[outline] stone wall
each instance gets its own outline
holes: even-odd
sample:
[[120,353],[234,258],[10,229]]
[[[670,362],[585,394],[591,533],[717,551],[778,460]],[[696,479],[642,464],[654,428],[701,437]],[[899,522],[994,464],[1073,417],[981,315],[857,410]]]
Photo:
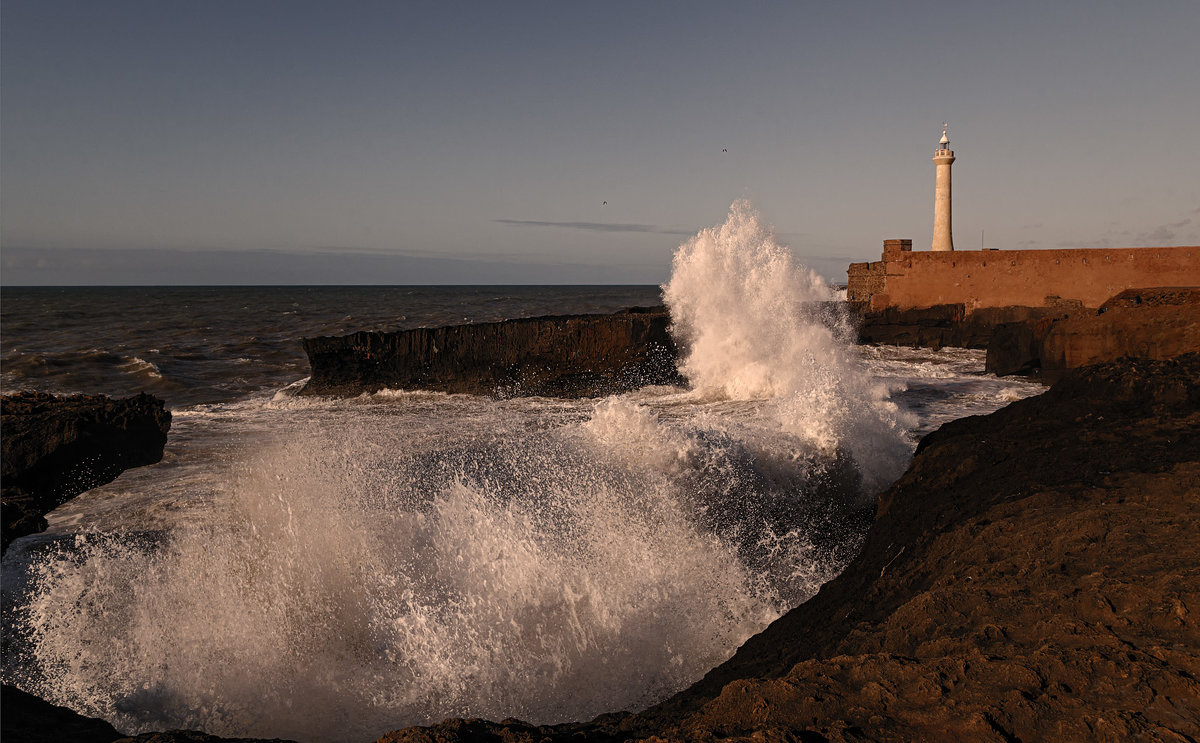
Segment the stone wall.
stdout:
[[963,302],[968,311],[982,307],[1023,306],[1039,307],[1078,303],[1086,307],[1099,307],[1106,299],[1130,288],[1200,285],[1200,246],[1097,249],[929,251],[911,252],[911,241],[886,241],[882,261],[851,264],[848,273],[848,299],[879,311],[887,307],[916,308]]

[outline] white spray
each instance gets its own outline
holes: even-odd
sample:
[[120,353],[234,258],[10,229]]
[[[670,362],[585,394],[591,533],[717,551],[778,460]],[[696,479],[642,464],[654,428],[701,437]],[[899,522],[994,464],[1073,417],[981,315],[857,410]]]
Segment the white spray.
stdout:
[[663,289],[671,313],[675,338],[685,350],[681,370],[700,394],[738,399],[765,398],[777,401],[774,413],[783,429],[828,454],[844,448],[862,473],[864,493],[871,494],[899,474],[911,453],[902,430],[911,423],[889,399],[889,389],[871,379],[852,352],[852,330],[842,306],[833,304],[834,293],[818,274],[797,262],[790,251],[779,244],[748,201],[740,200],[732,204],[728,218],[722,225],[704,230],[680,247],[674,258],[671,280]]

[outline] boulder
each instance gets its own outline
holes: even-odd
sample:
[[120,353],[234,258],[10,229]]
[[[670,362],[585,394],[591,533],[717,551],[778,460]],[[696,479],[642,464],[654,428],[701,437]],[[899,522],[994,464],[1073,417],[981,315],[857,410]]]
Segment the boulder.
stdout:
[[45,514],[86,490],[113,481],[124,470],[161,461],[171,418],[162,401],[146,394],[118,400],[92,395],[57,396],[45,393],[23,392],[0,397],[0,473],[2,477],[3,526],[2,543],[5,551],[11,540],[46,529]]
[[347,336],[306,338],[302,341],[311,365],[311,376],[301,395],[350,396],[386,389],[424,390],[485,395],[583,397],[607,395],[648,385],[683,383],[676,369],[676,349],[668,330],[670,319],[664,307],[631,309],[608,315],[552,316],[390,332],[359,332]]

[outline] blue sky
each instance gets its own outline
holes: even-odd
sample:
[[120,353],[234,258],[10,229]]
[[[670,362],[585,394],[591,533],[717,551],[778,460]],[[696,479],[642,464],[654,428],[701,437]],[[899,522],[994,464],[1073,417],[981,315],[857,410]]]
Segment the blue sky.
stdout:
[[885,238],[912,238],[917,249],[927,247],[932,229],[933,151],[947,119],[954,150],[954,234],[957,248],[1004,248],[1200,244],[1200,3],[1190,0],[1148,2],[534,3],[211,1],[77,2],[5,0],[0,9],[0,281],[6,284],[134,283],[660,283],[667,278],[672,251],[686,236],[722,220],[732,200],[748,197],[798,256],[832,279],[843,279],[847,262],[877,258]]

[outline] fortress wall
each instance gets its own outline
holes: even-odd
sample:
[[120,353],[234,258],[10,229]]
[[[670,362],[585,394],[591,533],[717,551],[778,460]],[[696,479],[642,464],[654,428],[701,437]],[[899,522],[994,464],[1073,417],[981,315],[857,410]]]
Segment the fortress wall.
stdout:
[[882,262],[852,264],[848,276],[848,295],[851,301],[869,301],[872,309],[929,307],[941,304],[964,303],[968,311],[979,308],[1017,305],[1038,307],[1046,305],[1048,296],[1078,301],[1087,307],[1098,307],[1107,299],[1126,289],[1166,286],[1200,286],[1200,246],[1103,249],[1018,250],[986,250],[912,253],[910,248],[888,240]]
[[847,295],[852,302],[857,297],[868,297],[885,293],[885,266],[883,261],[870,262],[851,263],[848,270]]

